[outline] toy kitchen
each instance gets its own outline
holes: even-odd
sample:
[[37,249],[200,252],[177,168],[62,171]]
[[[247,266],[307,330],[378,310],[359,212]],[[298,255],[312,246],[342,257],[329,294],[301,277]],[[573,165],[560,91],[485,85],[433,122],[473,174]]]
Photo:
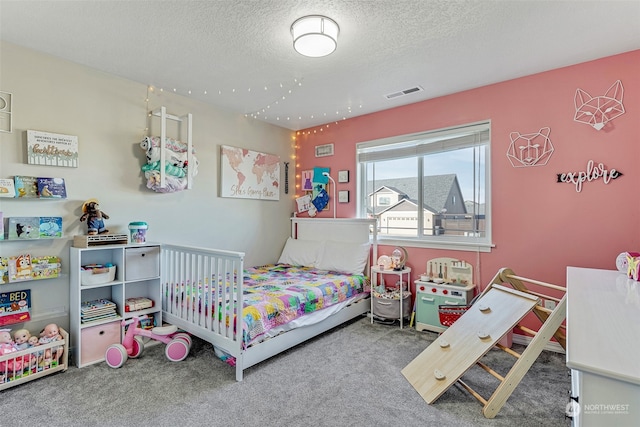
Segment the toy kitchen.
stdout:
[[473,266],[467,262],[452,258],[441,257],[429,260],[426,264],[426,272],[420,275],[420,280],[415,280],[416,296],[416,327],[417,331],[427,330],[435,332],[442,332],[448,328],[440,322],[439,305],[456,306],[467,306],[473,298],[476,285],[473,282]]

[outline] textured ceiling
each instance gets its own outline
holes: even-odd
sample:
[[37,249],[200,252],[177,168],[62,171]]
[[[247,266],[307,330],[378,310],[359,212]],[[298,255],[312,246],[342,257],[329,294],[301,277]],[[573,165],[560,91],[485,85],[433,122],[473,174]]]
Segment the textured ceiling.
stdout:
[[[256,115],[261,120],[294,130],[307,128],[531,74],[640,48],[640,1],[557,1],[523,0],[496,1],[416,0],[244,0],[232,1],[150,0],[16,1],[0,0],[0,39],[14,43],[161,89],[168,90],[241,114]],[[307,14],[325,14],[338,22],[340,29],[337,51],[324,58],[306,58],[293,51],[290,25],[296,19]],[[417,86],[425,90],[388,100],[384,95]]]

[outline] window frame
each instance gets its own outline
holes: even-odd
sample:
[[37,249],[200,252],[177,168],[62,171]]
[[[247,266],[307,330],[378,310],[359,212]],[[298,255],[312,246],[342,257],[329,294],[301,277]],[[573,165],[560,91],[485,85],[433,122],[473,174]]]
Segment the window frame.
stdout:
[[[465,148],[475,146],[484,147],[484,182],[485,198],[484,203],[485,225],[485,237],[438,235],[424,235],[412,237],[406,236],[386,236],[378,232],[378,240],[380,244],[389,245],[401,245],[413,247],[482,252],[490,252],[493,246],[492,239],[491,188],[491,120],[486,120],[468,124],[389,137],[356,143],[356,216],[362,218],[367,216],[365,198],[368,197],[366,185],[366,164],[372,162],[386,160],[384,153],[392,150],[397,156],[391,156],[387,159],[414,157],[418,159],[417,176],[424,177],[424,173],[421,160],[425,154],[449,151],[456,148]],[[455,141],[462,141],[465,135],[477,135],[481,138],[479,142],[472,142],[460,143]],[[425,228],[420,219],[417,226]],[[416,153],[411,155],[412,149]],[[422,148],[416,149],[417,145]]]

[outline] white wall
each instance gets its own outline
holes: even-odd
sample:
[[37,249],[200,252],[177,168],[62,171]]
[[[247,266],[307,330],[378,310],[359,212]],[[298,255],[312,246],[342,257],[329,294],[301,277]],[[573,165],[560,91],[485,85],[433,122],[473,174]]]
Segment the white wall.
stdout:
[[[0,91],[13,93],[13,133],[0,133],[0,177],[7,178],[19,175],[61,177],[66,179],[68,198],[62,201],[0,199],[0,210],[6,216],[62,216],[65,234],[63,240],[0,243],[0,257],[28,253],[35,255],[57,255],[62,258],[64,275],[61,279],[45,280],[0,286],[0,293],[31,288],[34,321],[26,325],[32,332],[51,320],[68,329],[69,286],[68,255],[73,235],[86,233],[86,224],[79,222],[83,200],[98,197],[103,211],[111,216],[105,223],[110,231],[126,233],[130,221],[146,221],[149,225],[147,240],[226,249],[246,252],[245,265],[256,265],[276,261],[290,230],[289,218],[294,207],[294,187],[287,196],[281,185],[280,201],[241,200],[218,197],[220,145],[229,145],[279,155],[282,162],[290,160],[294,153],[292,131],[219,110],[197,101],[167,92],[152,92],[147,106],[147,84],[130,81],[0,41]],[[146,160],[139,144],[144,135],[160,135],[160,118],[148,118],[147,111],[165,105],[169,113],[179,115],[193,113],[193,140],[200,166],[192,190],[169,194],[159,194],[147,189],[141,169]],[[72,168],[30,165],[26,163],[26,129],[79,136],[79,168]],[[294,162],[290,162],[289,183],[295,183]],[[281,163],[281,183],[284,183],[284,165]]]

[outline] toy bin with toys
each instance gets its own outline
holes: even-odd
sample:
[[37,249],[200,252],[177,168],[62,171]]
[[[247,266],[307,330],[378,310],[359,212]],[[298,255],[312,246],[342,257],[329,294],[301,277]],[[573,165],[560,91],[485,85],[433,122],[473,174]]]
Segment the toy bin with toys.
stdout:
[[107,283],[113,281],[115,278],[116,270],[116,266],[110,263],[105,264],[95,264],[85,265],[81,267],[81,286],[89,286]]
[[19,328],[14,330],[6,329],[0,329],[0,391],[53,373],[68,370],[68,332],[54,324],[48,324],[39,335],[32,335],[27,329]]

